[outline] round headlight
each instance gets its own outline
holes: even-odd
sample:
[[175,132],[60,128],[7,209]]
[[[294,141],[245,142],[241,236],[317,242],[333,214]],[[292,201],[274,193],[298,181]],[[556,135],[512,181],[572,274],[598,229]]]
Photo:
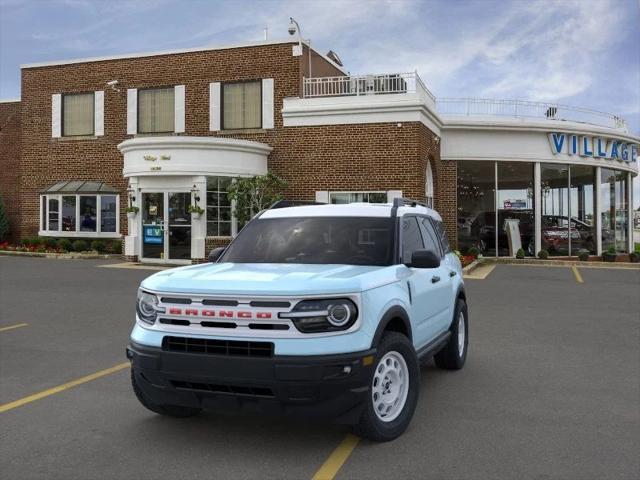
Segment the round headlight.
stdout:
[[155,295],[139,290],[136,304],[138,316],[144,323],[152,324],[155,322],[158,311],[159,311],[158,300]]
[[336,304],[332,305],[329,305],[327,309],[328,313],[327,320],[334,326],[339,327],[344,325],[350,321],[351,315],[351,310],[347,304]]

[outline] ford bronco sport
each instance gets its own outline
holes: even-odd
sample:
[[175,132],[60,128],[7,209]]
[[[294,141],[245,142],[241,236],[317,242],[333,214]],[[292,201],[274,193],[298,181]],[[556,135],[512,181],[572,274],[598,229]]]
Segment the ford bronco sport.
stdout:
[[267,413],[300,414],[323,417],[354,425],[359,435],[378,441],[393,440],[407,428],[418,402],[420,361],[432,357],[439,368],[462,369],[467,355],[468,315],[460,261],[451,251],[438,213],[411,200],[397,199],[391,204],[313,205],[266,209],[251,220],[227,248],[212,250],[209,263],[158,272],[143,281],[137,295],[135,324],[126,353],[132,364],[131,379],[136,396],[145,407],[159,414],[183,417],[194,415],[205,409],[229,411],[239,409]]

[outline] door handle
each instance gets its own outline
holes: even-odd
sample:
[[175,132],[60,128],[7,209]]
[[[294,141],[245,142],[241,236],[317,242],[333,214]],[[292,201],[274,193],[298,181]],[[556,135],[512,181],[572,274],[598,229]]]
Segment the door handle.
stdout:
[[431,283],[436,283],[440,281],[440,277],[434,275],[431,279]]
[[449,274],[450,277],[452,277],[456,276],[457,272],[455,271],[450,271]]

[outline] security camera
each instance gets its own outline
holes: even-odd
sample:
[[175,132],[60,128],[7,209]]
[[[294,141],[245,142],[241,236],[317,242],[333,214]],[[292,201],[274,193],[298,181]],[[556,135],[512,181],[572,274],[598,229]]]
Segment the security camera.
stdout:
[[296,32],[296,28],[295,25],[291,24],[290,24],[288,28],[288,33],[293,36]]
[[111,80],[113,81],[109,81],[108,80],[107,85],[112,87],[118,84],[118,80]]

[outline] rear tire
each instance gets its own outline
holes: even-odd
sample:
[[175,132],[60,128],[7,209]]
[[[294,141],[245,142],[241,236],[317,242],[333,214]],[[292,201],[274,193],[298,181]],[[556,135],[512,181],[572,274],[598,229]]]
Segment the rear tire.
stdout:
[[149,399],[138,385],[133,368],[131,370],[131,379],[133,390],[137,398],[144,407],[153,412],[161,415],[182,418],[190,417],[200,413],[201,409],[197,408],[177,406],[173,405],[160,405],[156,404]]
[[391,441],[401,435],[407,428],[412,418],[417,404],[419,392],[419,364],[413,345],[406,336],[395,332],[388,332],[383,335],[377,350],[375,362],[376,366],[372,373],[365,409],[359,422],[355,427],[355,433],[364,438],[379,442]]
[[460,370],[464,365],[467,357],[468,337],[468,312],[466,302],[462,299],[458,299],[456,303],[453,319],[450,329],[451,334],[447,343],[444,348],[437,353],[434,357],[435,362],[438,367],[442,369],[453,370]]

